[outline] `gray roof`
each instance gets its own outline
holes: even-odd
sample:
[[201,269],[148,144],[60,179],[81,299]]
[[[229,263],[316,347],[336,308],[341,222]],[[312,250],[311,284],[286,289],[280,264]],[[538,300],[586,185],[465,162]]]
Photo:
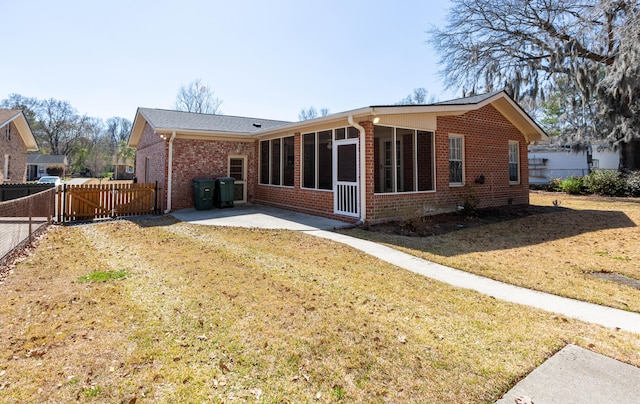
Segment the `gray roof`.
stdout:
[[65,165],[67,164],[67,160],[65,155],[46,155],[31,153],[27,154],[27,164],[38,165],[43,165],[56,164]]
[[291,123],[286,121],[280,121],[256,118],[194,113],[178,111],[146,108],[139,108],[140,113],[150,125],[156,129],[187,130],[193,131],[214,132],[249,134],[267,129],[271,129]]
[[502,90],[489,93],[459,98],[434,103],[430,104],[405,104],[383,105],[375,105],[371,106],[372,108],[391,107],[411,107],[428,106],[451,105],[471,105],[480,103],[502,92]]
[[23,112],[21,110],[9,109],[0,109],[0,127],[4,126],[6,123],[13,119],[17,115]]
[[461,105],[478,104],[504,91],[502,90],[496,91],[489,93],[460,98],[439,102],[431,105]]

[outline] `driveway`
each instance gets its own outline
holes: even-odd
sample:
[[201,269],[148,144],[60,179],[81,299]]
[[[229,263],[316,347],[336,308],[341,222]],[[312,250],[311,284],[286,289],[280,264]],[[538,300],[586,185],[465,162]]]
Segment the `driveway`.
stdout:
[[243,204],[232,208],[216,209],[199,211],[192,208],[175,211],[170,214],[179,220],[196,224],[252,228],[285,229],[299,231],[331,230],[348,227],[350,223],[286,210],[263,205]]

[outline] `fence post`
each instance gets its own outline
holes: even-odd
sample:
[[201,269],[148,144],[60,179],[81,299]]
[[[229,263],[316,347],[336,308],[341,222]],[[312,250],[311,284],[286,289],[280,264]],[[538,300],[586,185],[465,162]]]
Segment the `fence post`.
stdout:
[[61,215],[59,211],[59,221],[64,224],[65,222],[66,209],[67,201],[67,183],[63,184],[62,197],[62,213]]
[[29,198],[28,205],[28,217],[29,215],[28,224],[28,233],[29,235],[28,238],[30,244],[32,241],[32,213],[33,199],[35,198]]
[[155,183],[154,198],[154,214],[159,214],[158,207],[158,182],[156,179]]

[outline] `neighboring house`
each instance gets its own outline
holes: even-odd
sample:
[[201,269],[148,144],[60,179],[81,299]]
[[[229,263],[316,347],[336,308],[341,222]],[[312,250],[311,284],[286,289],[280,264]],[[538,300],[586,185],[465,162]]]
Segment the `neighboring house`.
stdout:
[[135,159],[123,156],[118,157],[114,155],[112,158],[112,163],[114,167],[114,172],[113,179],[124,180],[130,180],[134,178],[135,172]]
[[120,156],[119,159],[117,155],[110,158],[113,165],[114,172],[113,175],[113,179],[118,180],[130,180],[134,178],[135,172],[135,159],[132,157],[128,157]]
[[294,123],[242,117],[200,114],[143,108],[137,110],[128,145],[137,149],[136,176],[140,182],[158,182],[163,190],[162,202],[166,211],[194,207],[193,178],[228,176],[236,178],[236,201],[259,203],[353,222],[360,221],[370,223],[456,210],[466,202],[477,202],[478,207],[529,203],[527,144],[548,139],[543,130],[503,91],[428,105],[373,106]]
[[573,176],[585,176],[593,169],[617,170],[619,166],[619,153],[610,148],[600,145],[595,145],[591,147],[575,149],[570,146],[551,144],[549,141],[534,145],[530,145],[528,150],[529,170],[529,180],[530,184],[547,184],[553,179],[564,179]]
[[37,151],[38,149],[34,136],[22,111],[9,109],[0,109],[0,184],[5,183],[22,183],[26,182],[27,165],[27,155],[29,151]]
[[27,176],[27,180],[36,180],[43,176],[49,175],[47,171],[48,167],[62,167],[63,171],[62,176],[65,176],[68,166],[68,161],[66,155],[44,155],[31,153],[27,157],[27,163],[28,167]]

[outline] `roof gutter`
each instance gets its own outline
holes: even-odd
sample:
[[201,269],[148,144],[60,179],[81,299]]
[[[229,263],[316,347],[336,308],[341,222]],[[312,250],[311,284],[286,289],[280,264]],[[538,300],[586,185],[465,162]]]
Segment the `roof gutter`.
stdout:
[[167,208],[164,213],[166,214],[171,211],[172,191],[172,176],[173,154],[173,142],[176,137],[176,131],[173,131],[170,140],[169,138],[168,155],[168,165],[167,188]]
[[360,202],[360,218],[359,222],[365,223],[366,217],[366,133],[365,128],[354,121],[352,113],[347,116],[348,123],[360,132],[359,141],[359,148],[360,178],[359,177],[360,184],[359,188],[360,192],[359,198]]

